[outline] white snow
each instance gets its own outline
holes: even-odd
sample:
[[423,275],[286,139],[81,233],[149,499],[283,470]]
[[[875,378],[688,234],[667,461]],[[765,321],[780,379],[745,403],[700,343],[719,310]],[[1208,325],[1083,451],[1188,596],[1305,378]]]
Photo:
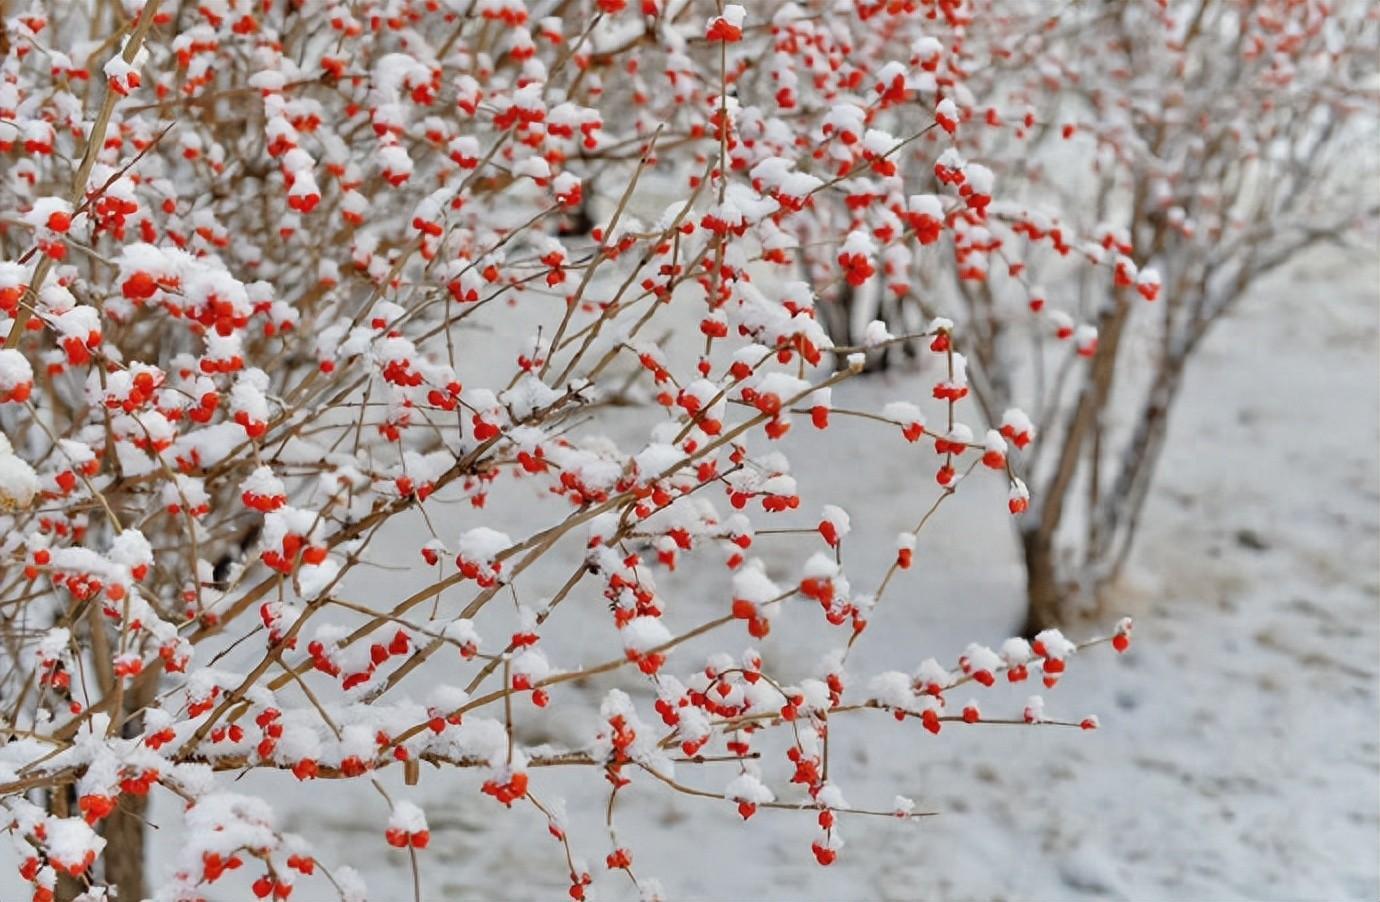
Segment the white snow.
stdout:
[[492,561],[502,552],[514,544],[508,535],[488,527],[478,527],[467,531],[460,536],[457,548],[459,556],[466,560],[477,563],[484,563]]
[[21,510],[29,507],[39,489],[39,482],[36,472],[27,462],[5,449],[0,455],[0,512],[8,510]]

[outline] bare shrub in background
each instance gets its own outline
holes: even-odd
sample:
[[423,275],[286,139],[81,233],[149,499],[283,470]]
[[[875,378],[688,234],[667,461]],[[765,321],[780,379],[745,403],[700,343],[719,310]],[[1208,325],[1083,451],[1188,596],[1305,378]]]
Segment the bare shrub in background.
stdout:
[[[968,26],[966,40],[983,49],[958,89],[966,120],[953,145],[995,171],[1006,190],[972,240],[955,229],[943,247],[964,262],[938,267],[930,254],[903,261],[906,277],[895,279],[896,305],[954,318],[974,363],[973,393],[988,420],[1014,405],[1026,408],[1045,429],[1027,467],[1032,510],[1017,523],[1028,576],[1028,635],[1100,607],[1130,553],[1190,358],[1213,328],[1264,276],[1321,243],[1372,254],[1380,206],[1374,187],[1380,175],[1376,14],[1364,3],[1182,2],[1073,4],[1038,22],[1008,15],[1048,6],[997,4]],[[1069,265],[1076,257],[1101,266]]]

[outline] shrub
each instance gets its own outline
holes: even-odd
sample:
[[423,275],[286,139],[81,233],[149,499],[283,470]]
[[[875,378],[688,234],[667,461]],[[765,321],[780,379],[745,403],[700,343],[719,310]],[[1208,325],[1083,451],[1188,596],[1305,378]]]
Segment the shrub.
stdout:
[[[1101,387],[1133,296],[1192,323],[1189,289],[1217,278],[1182,268],[1236,238],[1173,192],[1228,214],[1198,187],[1246,177],[1186,139],[1198,120],[1140,119],[1161,72],[1129,45],[1079,57],[1110,22],[1153,24],[1151,2],[1070,11],[1067,23],[1020,3],[980,9],[963,0],[736,5],[695,2],[437,0],[10,5],[0,37],[1,305],[7,330],[0,371],[4,679],[0,689],[10,740],[0,752],[0,805],[37,899],[75,895],[83,881],[144,896],[141,810],[153,790],[180,797],[187,824],[166,898],[196,898],[226,873],[247,867],[256,896],[285,898],[303,881],[356,898],[357,878],[303,838],[277,830],[268,800],[237,792],[229,774],[260,768],[283,780],[372,780],[383,795],[377,836],[422,864],[431,837],[424,810],[375,780],[388,767],[417,783],[420,763],[480,770],[485,806],[534,805],[548,820],[578,900],[594,876],[621,869],[650,896],[658,893],[615,830],[614,798],[634,780],[734,807],[745,820],[772,806],[818,820],[813,858],[833,863],[847,818],[923,815],[905,798],[852,807],[826,773],[829,728],[888,714],[930,732],[996,722],[1095,728],[1095,718],[1046,718],[1041,700],[991,718],[952,693],[1004,681],[1057,683],[1072,652],[1101,641],[1125,651],[1131,623],[1077,645],[1053,628],[896,671],[853,659],[855,643],[911,566],[918,538],[967,477],[1001,481],[1008,511],[1049,538],[1050,507],[1025,487],[1037,424],[1005,398],[1030,377],[1008,357],[993,294],[996,275],[1070,352],[1061,369]],[[896,539],[883,573],[849,572],[853,519],[822,486],[799,486],[776,442],[791,430],[856,430],[861,454],[930,453],[936,497]],[[1138,185],[1129,226],[1090,230],[1034,204],[1047,183],[1082,191],[1085,177],[1024,165],[1051,141],[1086,141],[1108,186]],[[577,748],[531,748],[513,735],[514,706],[559,709],[574,682],[615,671],[636,674],[637,693],[611,688]],[[1249,33],[1274,36],[1229,83],[1260,95],[1260,67],[1356,40],[1349,18],[1294,32],[1303,4],[1262,4]],[[868,356],[904,347],[936,370],[929,395],[858,410],[834,405],[833,389],[865,371]],[[609,784],[609,837],[570,837],[536,766],[578,765]],[[382,533],[403,522],[427,586],[403,597],[357,599],[349,588]],[[1052,252],[1111,299],[1084,311],[1030,288],[1028,273]],[[820,663],[770,660],[752,646],[784,622],[830,631],[835,651]],[[607,652],[572,666],[544,643],[563,617],[606,625]],[[795,548],[788,574],[768,573],[755,542],[770,531]],[[1078,423],[1099,417],[1086,387],[1058,452],[1079,461]],[[702,599],[673,599],[656,588],[659,573],[692,572]],[[1198,44],[1150,38],[1154,59],[1198,61]],[[947,317],[927,308],[947,279],[966,303]],[[532,597],[537,569],[566,574],[549,600]],[[1140,136],[1148,126],[1187,143],[1178,157]],[[1165,171],[1187,163],[1211,169],[1176,184]],[[763,757],[771,734],[786,752]]]

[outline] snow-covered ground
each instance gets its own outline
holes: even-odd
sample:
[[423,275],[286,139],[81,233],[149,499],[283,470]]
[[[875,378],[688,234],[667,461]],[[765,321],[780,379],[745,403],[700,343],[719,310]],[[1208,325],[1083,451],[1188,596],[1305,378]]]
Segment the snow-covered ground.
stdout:
[[[834,722],[830,775],[855,805],[887,808],[898,792],[941,815],[907,823],[884,818],[843,818],[846,847],[832,868],[815,866],[808,845],[817,834],[811,815],[764,810],[745,825],[730,804],[678,795],[640,775],[618,801],[619,836],[634,850],[638,874],[659,878],[672,898],[707,899],[1234,899],[1374,899],[1380,896],[1380,737],[1376,655],[1380,650],[1380,398],[1376,261],[1358,265],[1319,256],[1275,277],[1212,336],[1194,363],[1135,557],[1112,613],[1136,616],[1135,643],[1124,657],[1102,647],[1079,657],[1047,702],[1053,716],[1100,715],[1099,731],[949,726],[938,737],[874,712]],[[998,643],[1018,622],[1022,578],[998,480],[974,480],[943,507],[937,524],[923,532],[916,563],[884,601],[853,660],[857,672],[911,668],[926,655],[950,661],[971,641]],[[387,773],[388,790],[426,808],[434,840],[420,858],[425,899],[552,899],[566,896],[565,862],[530,805],[506,811],[478,792],[479,775],[426,770],[415,788]],[[854,512],[857,531],[848,548],[849,573],[880,573],[897,533],[935,497],[928,455],[860,455],[857,432],[810,433],[811,451],[792,456],[802,486],[829,488],[801,508],[840,500]],[[412,898],[409,858],[382,841],[383,802],[367,785],[301,784],[280,773],[249,775],[239,785],[276,803],[281,826],[315,838],[323,862],[357,867],[382,902]],[[573,843],[597,875],[596,898],[635,897],[632,886],[603,872],[605,785],[586,767],[534,771],[533,789],[545,802],[565,798]],[[350,586],[360,599],[395,598],[428,577],[409,567],[421,522],[410,522],[371,555],[386,565]],[[611,685],[645,692],[629,674],[560,692],[557,719],[518,723],[525,742],[579,743],[575,725]],[[563,665],[606,658],[613,641],[604,620],[566,618],[550,646]],[[834,392],[838,407],[868,407],[921,392],[920,376],[899,374],[851,383]],[[721,596],[663,576],[680,628],[704,620]],[[155,802],[154,874],[166,872],[177,852],[178,811]],[[795,661],[827,648],[824,635],[781,632],[760,645],[770,667],[790,642]],[[985,714],[1018,714],[1029,689],[1000,686],[980,696]],[[474,518],[467,505],[432,512],[437,528],[448,538]],[[731,776],[730,765],[709,765],[681,778],[719,790]],[[524,592],[550,591],[566,575],[553,568],[524,577]],[[801,553],[783,540],[778,562],[765,535],[753,550],[783,566]],[[330,889],[317,880],[300,885],[293,899],[325,900]],[[225,881],[211,898],[240,898],[245,887]],[[4,868],[0,897],[14,898],[13,870]]]

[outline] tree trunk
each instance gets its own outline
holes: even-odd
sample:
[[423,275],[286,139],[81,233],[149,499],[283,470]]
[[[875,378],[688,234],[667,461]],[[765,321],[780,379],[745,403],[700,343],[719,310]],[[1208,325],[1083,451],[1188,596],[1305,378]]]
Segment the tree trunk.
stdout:
[[[1128,557],[1167,441],[1170,413],[1183,383],[1186,355],[1173,359],[1165,365],[1146,403],[1136,432],[1131,441],[1142,450],[1133,467],[1119,477],[1118,493],[1124,498],[1121,511],[1108,511],[1104,519],[1113,526],[1107,546],[1099,553],[1111,558],[1105,581],[1109,583],[1117,580]],[[1113,544],[1110,540],[1116,533],[1120,534],[1119,543]]]
[[[120,902],[137,902],[146,898],[149,890],[145,877],[147,823],[145,817],[148,805],[148,796],[123,794],[115,811],[104,823],[103,834],[107,842],[103,857],[105,883],[116,888]],[[124,708],[130,714],[122,725],[121,734],[127,738],[138,736],[143,730],[142,711],[152,702],[156,685],[151,682],[142,686],[131,687],[124,700]]]
[[54,893],[54,899],[58,902],[71,902],[87,890],[81,879],[72,876],[64,872],[58,872]]
[[1042,630],[1059,626],[1062,609],[1062,593],[1057,576],[1053,542],[1038,529],[1022,530],[1021,536],[1027,579],[1027,599],[1026,618],[1021,634],[1031,638]]
[[1103,309],[1098,318],[1098,344],[1067,426],[1058,446],[1059,456],[1045,481],[1037,490],[1040,496],[1034,524],[1020,528],[1026,566],[1028,607],[1025,632],[1032,635],[1040,630],[1057,626],[1066,614],[1064,592],[1058,581],[1055,538],[1079,470],[1086,460],[1085,451],[1114,378],[1120,342],[1133,305],[1125,292],[1118,289],[1110,304]]
[[[74,787],[69,784],[63,784],[47,791],[47,806],[56,817],[67,817],[74,806]],[[86,890],[82,880],[59,870],[54,891],[55,902],[70,902]]]
[[147,796],[124,795],[115,811],[107,821],[104,833],[107,843],[103,856],[105,879],[107,884],[117,889],[120,902],[137,902],[147,897],[147,887],[145,881],[145,825],[144,816],[147,806]]

